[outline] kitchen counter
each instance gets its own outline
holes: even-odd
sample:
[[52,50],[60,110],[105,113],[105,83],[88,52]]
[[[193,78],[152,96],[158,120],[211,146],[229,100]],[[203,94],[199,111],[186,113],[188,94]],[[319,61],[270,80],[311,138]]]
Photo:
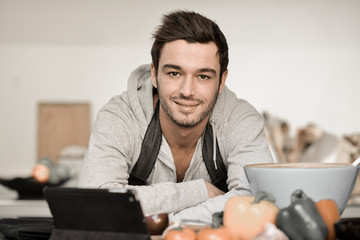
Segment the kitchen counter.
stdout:
[[17,192],[9,189],[3,186],[0,186],[0,218],[21,217],[52,217],[46,201],[44,200],[17,200]]
[[[17,200],[17,193],[2,186],[0,186],[0,218],[21,217],[52,217],[46,201],[44,200]],[[360,217],[360,204],[354,205],[348,205],[341,216],[343,218],[351,218]]]
[[46,201],[44,200],[0,200],[0,218],[23,217],[51,217],[51,214]]
[[[52,217],[52,216],[46,201],[44,200],[17,200],[17,193],[11,190],[7,189],[0,185],[0,219],[3,218],[31,217]],[[360,218],[360,205],[358,204],[356,205],[348,205],[341,216],[343,218]],[[161,240],[161,236],[151,236],[151,240]],[[4,236],[0,233],[0,240],[8,240]]]

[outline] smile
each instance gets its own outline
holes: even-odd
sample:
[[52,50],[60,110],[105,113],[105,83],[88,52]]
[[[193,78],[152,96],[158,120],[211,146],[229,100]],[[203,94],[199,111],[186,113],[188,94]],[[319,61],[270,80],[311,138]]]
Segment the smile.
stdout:
[[187,108],[192,108],[196,107],[201,103],[195,102],[191,102],[185,101],[187,102],[183,101],[175,101],[176,104],[182,107]]

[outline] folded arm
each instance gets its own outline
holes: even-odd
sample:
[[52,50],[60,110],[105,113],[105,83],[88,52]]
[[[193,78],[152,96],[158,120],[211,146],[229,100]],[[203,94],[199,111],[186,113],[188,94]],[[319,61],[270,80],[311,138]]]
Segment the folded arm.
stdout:
[[[219,137],[223,136],[223,139],[219,139],[220,141],[224,141],[223,148],[220,148],[221,153],[226,166],[227,166],[228,178],[227,182],[229,191],[225,194],[218,194],[216,197],[210,198],[206,201],[197,205],[197,206],[188,208],[178,212],[174,213],[172,217],[174,221],[178,221],[182,219],[201,219],[207,221],[211,221],[212,217],[212,213],[216,212],[223,211],[226,203],[231,196],[242,195],[251,195],[251,193],[248,181],[244,171],[244,165],[251,164],[269,162],[273,162],[264,133],[263,122],[260,114],[254,112],[247,115],[242,114],[238,116],[234,115],[229,121],[227,126],[224,127],[225,134],[218,135]],[[210,193],[214,189],[210,188]]]
[[239,116],[234,116],[233,122],[229,121],[230,125],[238,127],[226,128],[222,141],[226,142],[225,147],[220,149],[228,171],[228,178],[227,183],[230,191],[224,194],[201,179],[179,183],[167,181],[146,186],[127,186],[130,171],[135,163],[134,158],[140,155],[141,143],[138,139],[139,132],[132,123],[133,119],[123,119],[111,111],[102,111],[98,116],[95,126],[90,139],[88,150],[81,169],[79,187],[110,188],[121,188],[125,187],[136,189],[146,215],[158,213],[171,213],[172,220],[189,219],[201,219],[210,221],[213,212],[222,211],[228,199],[236,195],[250,195],[249,185],[243,169],[244,165],[259,162],[268,162],[272,161],[264,135],[262,122],[257,115],[249,116],[239,124]]
[[83,162],[79,178],[79,187],[100,188],[106,188],[110,189],[117,188],[128,188],[135,189],[140,200],[145,214],[166,213],[178,212],[184,209],[195,206],[205,201],[209,198],[205,182],[201,179],[187,182],[177,183],[168,181],[150,185],[151,186],[128,186],[129,173],[134,165],[141,148],[141,140],[137,139],[139,131],[134,124],[130,124],[131,119],[122,118],[112,111],[107,109],[99,112],[95,125],[90,138],[88,151]]

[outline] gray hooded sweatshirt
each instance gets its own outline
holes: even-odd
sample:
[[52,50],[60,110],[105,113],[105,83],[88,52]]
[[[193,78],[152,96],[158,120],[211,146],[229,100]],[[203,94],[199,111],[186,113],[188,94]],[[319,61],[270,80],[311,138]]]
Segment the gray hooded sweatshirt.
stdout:
[[249,184],[244,172],[243,167],[248,164],[273,162],[263,130],[264,124],[262,117],[249,103],[236,97],[234,93],[225,87],[219,96],[210,117],[214,135],[217,138],[220,152],[227,170],[228,177],[227,182],[229,190],[226,194],[210,199],[204,181],[212,182],[202,159],[202,142],[200,137],[183,181],[177,184],[175,166],[170,147],[163,136],[157,160],[145,186],[128,186],[129,175],[139,157],[143,138],[154,113],[150,65],[143,65],[133,71],[128,81],[127,91],[118,96],[113,97],[99,112],[90,138],[88,150],[82,165],[79,180],[79,187],[104,188],[128,188],[135,189],[140,200],[145,215],[160,213],[169,213],[171,222],[183,219],[191,219],[211,221],[212,213],[224,210],[225,204],[230,197],[237,195],[250,195]]

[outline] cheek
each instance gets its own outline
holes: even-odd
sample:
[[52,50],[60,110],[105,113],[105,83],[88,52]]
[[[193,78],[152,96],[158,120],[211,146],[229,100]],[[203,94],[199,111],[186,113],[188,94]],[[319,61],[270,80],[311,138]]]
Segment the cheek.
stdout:
[[201,98],[205,99],[207,103],[213,102],[212,101],[215,97],[217,94],[219,89],[217,84],[216,86],[208,86],[200,88],[199,89],[198,94],[199,92],[199,96],[201,96]]
[[180,82],[174,81],[167,81],[166,79],[162,79],[160,78],[158,82],[158,90],[160,90],[160,94],[164,96],[178,95],[179,91],[181,87],[181,86]]

